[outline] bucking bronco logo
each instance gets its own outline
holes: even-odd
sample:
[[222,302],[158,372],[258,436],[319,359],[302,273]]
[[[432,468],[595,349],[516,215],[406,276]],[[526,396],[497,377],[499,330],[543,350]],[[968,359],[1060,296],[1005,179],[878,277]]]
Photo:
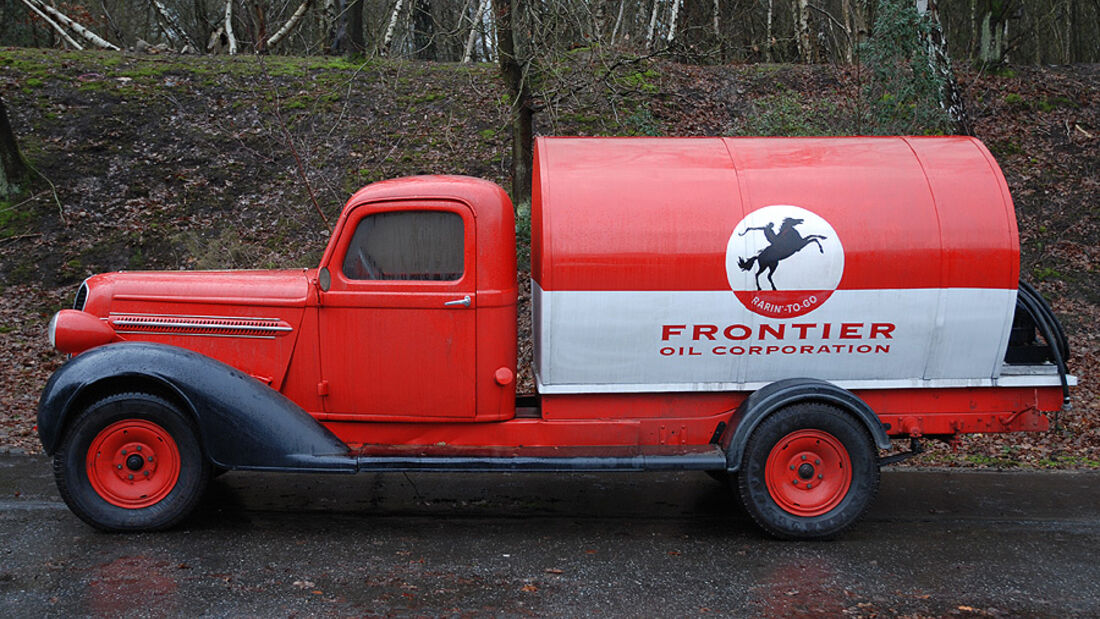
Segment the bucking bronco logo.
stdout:
[[[726,256],[727,275],[731,288],[744,305],[753,312],[772,318],[787,318],[805,314],[820,306],[835,290],[843,273],[844,259],[843,248],[835,231],[827,221],[813,212],[792,205],[771,205],[752,212],[737,225],[728,242]],[[761,283],[761,275],[765,276],[767,283]]]
[[780,261],[790,257],[811,243],[815,243],[823,255],[825,251],[820,242],[828,237],[820,235],[810,235],[804,238],[794,227],[805,222],[801,219],[788,217],[783,220],[778,235],[775,231],[773,222],[761,227],[748,227],[739,234],[743,237],[747,232],[756,230],[763,231],[766,239],[771,244],[754,256],[747,259],[738,258],[738,266],[745,271],[749,271],[755,262],[758,266],[755,279],[758,290],[762,290],[759,279],[762,272],[768,270],[767,277],[772,286],[772,290],[777,290],[776,286],[772,277]]

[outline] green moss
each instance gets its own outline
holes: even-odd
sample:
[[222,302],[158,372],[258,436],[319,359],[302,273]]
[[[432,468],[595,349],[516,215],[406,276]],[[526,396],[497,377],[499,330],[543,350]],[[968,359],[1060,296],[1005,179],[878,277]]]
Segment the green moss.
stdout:
[[1036,464],[1039,466],[1049,468],[1100,468],[1100,460],[1081,456],[1057,456],[1052,458],[1046,458],[1038,460]]
[[997,140],[993,141],[988,144],[990,150],[995,156],[1000,157],[1023,154],[1023,149],[1019,143],[1011,139]]
[[1064,275],[1059,271],[1051,267],[1035,267],[1033,270],[1033,276],[1037,281],[1042,282],[1049,280],[1059,280],[1064,279]]
[[7,202],[0,201],[0,238],[8,238],[22,234],[26,234],[33,226],[37,219],[35,213],[28,209],[21,209]]
[[1004,100],[1007,105],[1016,107],[1024,105],[1024,100],[1022,96],[1016,93],[1010,93],[1004,96]]
[[1056,96],[1057,97],[1046,98],[1042,99],[1036,103],[1036,109],[1045,113],[1053,111],[1060,108],[1073,109],[1079,108],[1079,105],[1074,101],[1066,97]]
[[969,463],[981,466],[987,466],[1001,468],[1011,468],[1020,466],[1020,462],[1014,459],[971,454],[964,458]]
[[753,104],[753,109],[741,130],[736,133],[743,135],[778,136],[811,136],[844,134],[838,129],[836,119],[838,111],[833,103],[818,98],[806,98],[790,91],[757,99]]
[[616,82],[625,87],[638,90],[645,93],[653,94],[659,92],[659,87],[652,80],[660,76],[654,69],[647,69],[645,70],[632,72],[620,77],[616,78]]

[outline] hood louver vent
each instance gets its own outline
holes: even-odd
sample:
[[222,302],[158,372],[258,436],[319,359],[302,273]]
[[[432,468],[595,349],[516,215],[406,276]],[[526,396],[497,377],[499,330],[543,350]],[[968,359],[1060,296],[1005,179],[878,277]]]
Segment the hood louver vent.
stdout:
[[82,311],[87,300],[88,292],[88,286],[86,281],[81,284],[75,298],[73,308],[78,311]]
[[271,339],[292,332],[292,327],[284,321],[274,318],[228,317],[132,314],[112,314],[107,322],[120,334],[148,334],[256,338]]

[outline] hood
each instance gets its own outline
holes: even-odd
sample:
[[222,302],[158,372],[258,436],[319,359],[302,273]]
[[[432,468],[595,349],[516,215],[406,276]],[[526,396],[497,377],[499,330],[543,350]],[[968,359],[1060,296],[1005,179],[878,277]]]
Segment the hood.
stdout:
[[100,345],[121,341],[146,341],[188,349],[231,365],[279,390],[295,346],[307,303],[316,298],[311,280],[316,278],[316,269],[291,270],[172,272],[121,272],[96,275],[85,281],[77,295],[75,310],[63,310],[51,322],[49,331],[56,347],[66,352],[77,353]]
[[97,316],[105,316],[109,312],[126,311],[126,306],[135,305],[160,304],[250,306],[300,308],[305,306],[310,292],[309,276],[316,271],[308,268],[291,270],[219,271],[167,271],[119,272],[96,275],[88,279],[78,296],[78,305],[83,299],[83,307],[76,307]]

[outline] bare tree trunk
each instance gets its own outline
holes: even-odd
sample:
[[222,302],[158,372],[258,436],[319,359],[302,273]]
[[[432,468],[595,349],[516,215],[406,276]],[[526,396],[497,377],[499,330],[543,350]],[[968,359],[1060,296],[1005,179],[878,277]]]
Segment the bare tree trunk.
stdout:
[[31,0],[38,8],[48,13],[58,22],[74,31],[87,41],[101,48],[119,51],[118,47],[100,37],[80,24],[74,21],[57,9],[39,0]]
[[280,42],[299,24],[311,5],[312,0],[304,0],[284,25],[266,41],[266,47],[270,48],[275,46]]
[[323,53],[334,53],[334,46],[336,37],[337,23],[337,17],[336,4],[335,0],[324,0],[322,5],[321,18],[322,22],[321,26],[323,39],[321,47]]
[[395,28],[402,6],[402,0],[397,0],[392,12],[390,18],[385,34],[382,47],[383,51],[387,52],[392,41]]
[[624,7],[627,1],[628,0],[620,0],[619,8],[614,26],[611,35],[610,44],[614,45],[618,33],[622,22]]
[[365,54],[366,50],[366,46],[363,22],[363,0],[352,0],[348,8],[348,33],[350,52],[352,55],[361,56]]
[[774,0],[768,0],[767,3],[766,26],[766,36],[765,57],[767,62],[773,62],[773,29],[774,7]]
[[954,126],[955,133],[962,135],[974,135],[959,84],[953,72],[944,37],[936,0],[917,0],[916,4],[918,12],[929,20],[931,27],[925,41],[930,67],[934,73],[942,79],[943,85],[939,94],[940,104],[947,112]]
[[970,9],[969,19],[970,27],[970,34],[967,52],[967,57],[972,59],[976,56],[978,36],[977,7],[977,0],[970,0],[969,10]]
[[531,171],[533,156],[533,110],[528,82],[524,73],[524,67],[517,56],[514,35],[512,0],[493,0],[498,44],[497,45],[502,75],[512,101],[512,199],[516,204],[531,199]]
[[5,106],[2,98],[0,98],[0,199],[6,199],[19,193],[27,186],[28,173],[9,122]]
[[267,38],[266,29],[266,18],[261,0],[253,0],[254,22],[254,34],[253,39],[256,53],[266,53],[266,42]]
[[22,1],[36,14],[61,35],[64,41],[77,50],[83,50],[83,47],[79,44],[57,23],[44,13],[33,3],[29,0]]
[[170,31],[174,33],[174,37],[186,44],[198,49],[194,42],[183,27],[179,23],[160,0],[150,0],[155,12],[158,17],[158,21],[162,22],[166,31]]
[[464,63],[469,63],[471,60],[473,49],[477,34],[480,29],[484,13],[490,0],[480,0],[477,7],[467,40],[462,61]]
[[411,15],[413,27],[413,53],[415,58],[425,60],[438,60],[438,47],[435,42],[436,36],[434,18],[432,12],[431,0],[411,0]]
[[674,0],[674,2],[671,11],[670,24],[668,33],[666,37],[666,44],[671,44],[675,36],[676,24],[681,5],[681,0]]
[[850,65],[854,60],[855,35],[853,25],[853,20],[851,4],[850,0],[842,0],[841,7],[844,27],[846,32],[845,55],[846,60]]
[[797,0],[796,13],[797,17],[795,26],[800,58],[803,63],[812,63],[814,60],[814,53],[813,40],[811,34],[809,22],[809,0]]
[[348,9],[346,0],[333,0],[333,13],[332,30],[330,33],[330,40],[329,53],[334,54],[343,54],[346,50]]
[[652,11],[646,37],[646,48],[647,50],[651,48],[656,24],[659,6],[661,0],[654,0]]
[[237,42],[232,29],[232,8],[234,0],[226,0],[224,19],[224,30],[228,43],[228,52],[231,56],[237,53]]

